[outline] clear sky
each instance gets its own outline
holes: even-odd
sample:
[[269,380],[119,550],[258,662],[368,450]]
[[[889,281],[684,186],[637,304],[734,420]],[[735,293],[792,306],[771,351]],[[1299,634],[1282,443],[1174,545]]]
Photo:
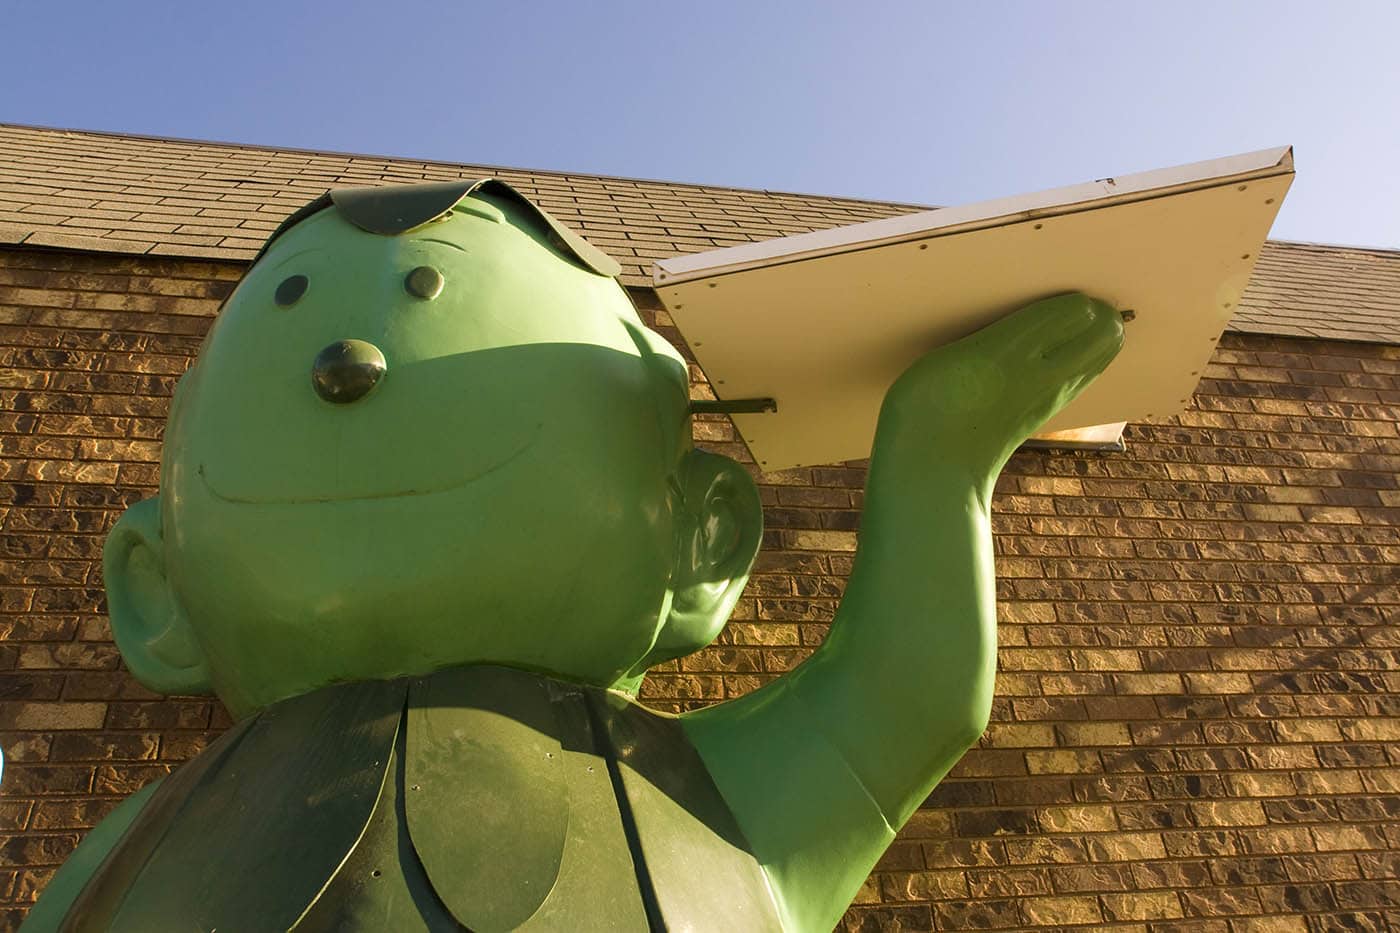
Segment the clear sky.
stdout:
[[1400,4],[1397,0],[1021,2],[630,0],[493,2],[402,0],[322,2],[99,0],[32,2],[4,1],[0,121],[674,180],[944,205],[968,202],[1280,145],[1294,144],[1298,177],[1273,232],[1275,238],[1400,248],[1400,173],[1390,162],[1400,151]]

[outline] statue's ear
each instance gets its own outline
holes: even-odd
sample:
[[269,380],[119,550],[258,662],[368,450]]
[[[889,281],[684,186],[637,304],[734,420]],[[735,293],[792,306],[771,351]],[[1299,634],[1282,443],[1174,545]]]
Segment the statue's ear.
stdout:
[[675,563],[671,586],[672,598],[653,647],[628,676],[639,676],[656,663],[693,653],[713,641],[727,621],[747,581],[762,535],[762,510],[755,484],[747,471],[730,458],[691,449],[685,455],[678,470],[673,511],[675,530]]
[[111,627],[118,647],[131,673],[148,688],[164,694],[203,694],[212,690],[203,653],[167,581],[158,498],[139,502],[126,511],[106,539],[103,568]]

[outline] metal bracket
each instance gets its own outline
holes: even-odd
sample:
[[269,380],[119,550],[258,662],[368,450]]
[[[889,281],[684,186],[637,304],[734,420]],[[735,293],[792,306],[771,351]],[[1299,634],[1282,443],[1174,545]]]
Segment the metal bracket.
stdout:
[[1071,451],[1083,451],[1113,453],[1121,453],[1126,451],[1126,445],[1121,436],[1118,440],[1105,442],[1062,440],[1028,438],[1020,446],[1025,449]]
[[772,398],[751,398],[749,399],[717,400],[692,400],[689,404],[689,410],[691,414],[777,413],[777,402]]

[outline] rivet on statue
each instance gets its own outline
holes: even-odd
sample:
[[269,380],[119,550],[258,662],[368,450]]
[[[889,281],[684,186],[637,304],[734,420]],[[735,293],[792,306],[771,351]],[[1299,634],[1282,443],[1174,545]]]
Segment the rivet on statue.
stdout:
[[799,668],[752,693],[678,718],[649,711],[632,699],[648,667],[701,650],[718,635],[743,589],[762,535],[759,495],[743,466],[691,446],[686,367],[675,350],[641,323],[607,258],[500,181],[334,191],[296,213],[276,231],[228,302],[172,403],[159,496],[131,507],[107,539],[104,564],[114,636],[132,674],[158,692],[218,695],[239,722],[197,758],[129,798],[93,831],[48,885],[25,930],[625,930],[830,930],[900,826],[987,725],[995,664],[994,580],[988,504],[994,479],[1011,452],[1109,363],[1124,339],[1119,314],[1082,294],[1045,299],[917,362],[887,391],[873,453],[859,550],[844,600],[824,644]]

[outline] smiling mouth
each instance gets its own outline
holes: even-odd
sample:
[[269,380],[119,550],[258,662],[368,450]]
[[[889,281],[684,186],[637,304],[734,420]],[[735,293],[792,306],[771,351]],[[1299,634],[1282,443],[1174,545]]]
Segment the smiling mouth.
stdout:
[[504,468],[517,459],[533,446],[538,434],[538,425],[536,431],[515,450],[489,467],[445,484],[417,487],[358,495],[317,495],[313,494],[277,497],[265,497],[230,494],[222,492],[212,484],[203,463],[196,470],[202,484],[211,496],[220,501],[234,504],[289,505],[384,500],[437,495],[454,491],[486,477]]

